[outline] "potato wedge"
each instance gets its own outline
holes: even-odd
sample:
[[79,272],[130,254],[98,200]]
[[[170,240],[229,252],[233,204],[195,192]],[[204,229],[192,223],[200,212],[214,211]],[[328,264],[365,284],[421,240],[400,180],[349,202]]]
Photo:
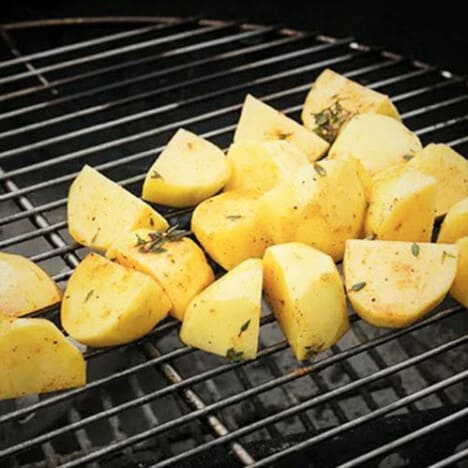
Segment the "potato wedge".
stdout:
[[262,261],[257,259],[250,259],[243,262],[227,273],[193,299],[186,311],[180,333],[180,339],[186,344],[225,357],[234,362],[246,359],[254,359],[257,353],[261,307],[262,277]]
[[106,251],[118,233],[144,227],[165,230],[169,225],[164,218],[148,205],[120,186],[89,166],[85,165],[70,187],[67,210],[68,226],[71,236],[79,243],[97,250]]
[[162,245],[162,250],[154,253],[143,248],[141,242],[148,241],[155,232],[147,229],[142,229],[124,234],[115,241],[106,253],[107,257],[115,260],[121,264],[138,270],[151,276],[160,284],[172,303],[171,315],[182,321],[187,306],[194,297],[214,280],[214,276],[203,252],[198,245],[186,237],[176,241],[167,241]]
[[453,243],[462,238],[468,236],[468,196],[455,204],[450,208],[441,226],[437,241],[443,243]]
[[53,323],[45,319],[17,318],[10,317],[0,314],[0,354],[2,358],[0,362],[0,399],[16,398],[31,394],[36,394],[61,390],[86,385],[86,363],[79,350],[71,344]]
[[267,141],[275,141],[279,140],[288,141],[296,147],[307,156],[310,162],[317,160],[325,154],[329,147],[328,143],[313,132],[308,130],[292,119],[249,94],[245,98],[240,118],[234,136],[234,142],[238,142],[246,140]]
[[223,152],[214,144],[184,129],[179,129],[153,164],[147,174],[143,187],[142,198],[155,203],[175,207],[184,207],[193,206],[208,198],[221,190],[230,177],[229,163],[226,159]]
[[458,255],[457,270],[455,278],[450,290],[450,295],[463,305],[466,308],[468,308],[468,237],[464,237],[459,239],[456,243],[458,250]]
[[297,359],[301,360],[313,358],[316,354],[329,348],[337,342],[349,329],[345,295],[342,281],[337,269],[331,257],[307,245],[298,243],[289,243],[272,246],[267,249],[263,260],[264,270],[264,288],[268,302],[286,337]]
[[94,253],[89,253],[77,267],[70,278],[63,298],[61,310],[61,319],[63,327],[74,339],[86,345],[96,347],[114,346],[128,343],[140,338],[149,332],[158,322],[165,318],[171,306],[169,299],[157,282],[147,275],[119,265]]
[[33,262],[22,256],[8,253],[0,252],[0,313],[10,316],[21,316],[52,305],[58,303],[61,299],[62,293],[54,281],[38,266]]
[[457,246],[447,244],[419,243],[388,241],[349,240],[346,244],[343,269],[348,296],[355,310],[361,317],[372,325],[391,328],[402,328],[411,324],[429,312],[442,301],[454,280],[457,266]]

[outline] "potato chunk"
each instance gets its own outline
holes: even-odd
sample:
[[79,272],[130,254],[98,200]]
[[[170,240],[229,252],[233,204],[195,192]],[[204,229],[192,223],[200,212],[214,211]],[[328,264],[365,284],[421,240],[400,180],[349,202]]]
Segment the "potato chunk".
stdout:
[[120,186],[89,166],[85,165],[70,187],[67,212],[69,230],[71,235],[78,243],[98,250],[105,251],[119,233],[142,227],[147,227],[157,229],[165,229],[169,226],[164,218],[148,205]]
[[308,157],[309,161],[313,162],[325,154],[329,147],[327,142],[292,119],[261,101],[251,95],[247,95],[244,102],[240,119],[238,123],[234,137],[234,142],[239,142],[245,140],[270,141],[283,140],[287,141],[295,146]]
[[184,207],[193,206],[197,204],[221,190],[229,178],[230,174],[229,163],[226,159],[223,152],[214,144],[184,129],[179,129],[172,138],[149,170],[144,183],[142,197],[146,200],[156,203],[176,207]]
[[451,207],[448,212],[441,226],[437,242],[446,243],[453,243],[462,238],[468,236],[468,196]]
[[468,237],[464,237],[455,242],[458,248],[459,256],[458,254],[457,270],[455,278],[450,290],[450,295],[459,302],[466,308],[468,308]]
[[2,358],[0,362],[0,399],[16,398],[31,394],[50,392],[85,385],[86,381],[86,363],[79,350],[71,344],[52,322],[44,319],[13,318],[0,314],[0,354]]
[[438,181],[438,193],[436,207],[436,215],[441,216],[447,213],[452,206],[462,199],[468,196],[468,161],[461,155],[456,152],[447,145],[443,144],[429,144],[413,158],[407,163],[412,167],[433,177]]
[[21,316],[52,305],[60,301],[62,294],[55,282],[41,268],[31,261],[26,258],[19,255],[11,254],[0,252],[0,313],[11,316]]
[[344,290],[341,278],[331,257],[307,245],[298,243],[290,243],[272,246],[268,248],[263,259],[264,269],[264,287],[268,301],[297,359],[302,360],[313,357],[314,355],[331,347],[346,333],[349,327]]
[[106,253],[107,258],[115,259],[118,263],[138,270],[151,276],[160,284],[172,303],[171,315],[182,321],[188,303],[202,290],[214,280],[214,276],[203,252],[198,245],[186,237],[176,241],[165,241],[161,250],[157,249],[153,252],[144,248],[142,242],[149,241],[156,232],[146,229],[142,229],[124,234],[118,238]]
[[246,359],[254,359],[257,353],[261,307],[262,277],[262,261],[257,259],[249,259],[240,264],[215,282],[193,299],[186,311],[180,333],[180,339],[186,344],[225,357],[234,362]]
[[373,175],[380,171],[403,162],[410,157],[420,151],[422,147],[418,137],[397,120],[384,115],[374,114],[364,114],[353,117],[344,128],[330,149],[329,158],[340,159],[357,158],[368,171]]
[[75,270],[69,280],[62,303],[61,314],[62,325],[71,336],[83,344],[96,347],[113,346],[127,343],[140,338],[146,334],[160,321],[165,318],[171,306],[169,299],[155,280],[148,276],[136,271],[123,267],[96,254],[92,253],[85,257]]
[[401,328],[411,324],[429,312],[443,300],[454,279],[457,266],[457,247],[449,244],[420,243],[385,241],[349,240],[346,245],[344,260],[345,283],[348,296],[355,310],[364,320],[376,326],[392,328]]

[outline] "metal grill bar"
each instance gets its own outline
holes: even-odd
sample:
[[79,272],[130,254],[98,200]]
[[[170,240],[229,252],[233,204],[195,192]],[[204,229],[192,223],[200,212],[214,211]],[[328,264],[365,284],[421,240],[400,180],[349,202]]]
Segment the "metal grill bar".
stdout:
[[446,467],[455,466],[456,463],[467,458],[468,456],[468,448],[464,449],[457,453],[447,458],[436,463],[430,465],[428,468],[442,468]]

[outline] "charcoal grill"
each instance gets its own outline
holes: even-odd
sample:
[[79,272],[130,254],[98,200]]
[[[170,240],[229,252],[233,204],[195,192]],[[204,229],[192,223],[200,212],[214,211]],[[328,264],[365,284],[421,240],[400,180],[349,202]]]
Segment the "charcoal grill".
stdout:
[[[425,466],[462,466],[468,455],[468,384],[468,323],[466,309],[447,299],[431,316],[401,331],[373,329],[351,314],[352,329],[334,349],[320,355],[314,365],[300,365],[293,357],[267,307],[262,318],[260,353],[255,361],[230,364],[223,359],[183,346],[177,338],[178,324],[170,318],[138,343],[116,348],[84,351],[91,374],[86,387],[0,405],[0,465],[9,467],[252,466]],[[0,75],[0,249],[26,255],[47,270],[62,286],[87,250],[73,242],[67,231],[65,211],[67,188],[84,163],[91,164],[138,195],[145,172],[172,133],[182,125],[225,147],[230,143],[244,95],[250,92],[297,119],[306,93],[322,68],[330,67],[357,81],[390,95],[400,110],[407,125],[425,142],[446,142],[465,155],[468,145],[468,91],[466,78],[379,48],[366,46],[349,37],[337,38],[273,26],[179,18],[134,17],[130,18],[77,18],[2,25]],[[188,226],[191,210],[163,210],[172,223]],[[57,322],[57,306],[39,314]]]

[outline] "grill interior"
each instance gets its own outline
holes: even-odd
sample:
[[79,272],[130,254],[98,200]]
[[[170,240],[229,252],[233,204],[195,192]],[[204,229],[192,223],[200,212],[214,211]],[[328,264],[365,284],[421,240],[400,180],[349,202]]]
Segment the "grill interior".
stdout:
[[[223,359],[183,346],[178,339],[178,324],[170,318],[138,343],[111,349],[85,350],[90,380],[85,388],[0,403],[0,465],[14,467],[215,466],[291,466],[393,466],[433,464],[438,467],[461,464],[468,455],[467,403],[468,393],[468,322],[465,309],[447,299],[432,315],[400,332],[369,327],[351,312],[352,329],[336,347],[320,355],[314,366],[299,366],[265,305],[257,360],[230,365]],[[162,18],[102,18],[5,25],[1,28],[0,61],[0,249],[29,256],[63,285],[87,250],[74,243],[67,232],[65,206],[68,186],[84,163],[91,164],[138,195],[148,166],[175,130],[185,126],[224,148],[229,145],[245,93],[252,93],[297,119],[305,96],[316,76],[327,66],[359,82],[390,95],[401,112],[405,122],[424,142],[445,142],[464,155],[468,147],[468,93],[466,80],[443,70],[355,42],[353,38],[336,38],[273,27],[192,19]],[[160,209],[174,224],[189,225],[190,210]],[[58,308],[39,314],[57,322]]]

